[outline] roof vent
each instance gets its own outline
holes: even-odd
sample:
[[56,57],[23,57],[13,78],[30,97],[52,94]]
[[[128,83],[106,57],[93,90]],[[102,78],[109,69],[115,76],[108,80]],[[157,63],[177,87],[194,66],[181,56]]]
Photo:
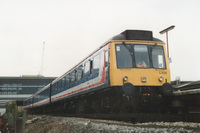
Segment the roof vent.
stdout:
[[148,40],[152,41],[153,39],[152,31],[148,31],[138,30],[127,30],[121,33],[121,34],[125,36],[126,39],[124,40]]

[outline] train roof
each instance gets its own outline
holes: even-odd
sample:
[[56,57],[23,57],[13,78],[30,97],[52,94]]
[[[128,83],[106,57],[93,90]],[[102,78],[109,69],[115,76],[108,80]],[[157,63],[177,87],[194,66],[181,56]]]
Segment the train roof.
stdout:
[[88,58],[97,51],[108,44],[109,44],[110,41],[115,40],[142,40],[153,41],[164,42],[158,39],[153,37],[153,35],[152,31],[142,30],[125,30],[125,31],[113,37],[107,41],[93,52],[90,54],[75,66],[59,77],[57,77],[53,82],[52,80],[52,84],[53,84],[62,78],[67,73],[70,71],[71,71],[75,68],[81,63]]
[[153,41],[157,41],[162,42],[162,41],[158,39],[153,37],[153,35],[152,31],[142,30],[125,30],[125,31],[111,38],[109,41],[112,40],[140,40]]
[[38,91],[34,94],[25,100],[23,101],[25,101],[31,98],[40,93],[46,89],[50,86],[50,84],[53,84],[60,80],[61,78],[65,76],[68,72],[73,70],[75,68],[81,63],[97,51],[108,44],[110,41],[115,40],[140,40],[153,41],[164,42],[158,39],[153,37],[153,35],[152,31],[142,30],[126,30],[121,33],[113,37],[106,42],[93,52],[90,54],[75,66],[62,75],[58,77],[49,84],[47,85],[45,87]]

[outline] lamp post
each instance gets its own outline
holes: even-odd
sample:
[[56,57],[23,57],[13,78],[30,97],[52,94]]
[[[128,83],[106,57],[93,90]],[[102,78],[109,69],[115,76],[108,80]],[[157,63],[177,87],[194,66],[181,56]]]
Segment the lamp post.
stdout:
[[162,34],[166,33],[166,37],[167,47],[168,59],[169,57],[169,50],[168,37],[168,31],[172,30],[172,28],[173,30],[175,26],[173,25],[159,32],[161,34]]

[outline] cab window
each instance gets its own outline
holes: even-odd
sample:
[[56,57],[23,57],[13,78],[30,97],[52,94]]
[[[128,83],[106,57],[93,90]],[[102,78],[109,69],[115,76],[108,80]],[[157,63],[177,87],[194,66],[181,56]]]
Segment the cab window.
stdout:
[[161,46],[155,46],[157,47],[153,46],[151,47],[152,55],[153,68],[159,68],[163,69],[166,68],[165,60],[164,55],[163,47]]
[[131,56],[132,53],[133,55],[132,51],[131,46],[126,44],[122,45],[123,44],[117,44],[116,47],[117,64],[117,67],[120,68],[132,68],[133,66],[132,54]]
[[145,45],[135,45],[134,47],[135,59],[136,63],[136,67],[141,68],[149,68],[150,66],[149,56],[148,47]]

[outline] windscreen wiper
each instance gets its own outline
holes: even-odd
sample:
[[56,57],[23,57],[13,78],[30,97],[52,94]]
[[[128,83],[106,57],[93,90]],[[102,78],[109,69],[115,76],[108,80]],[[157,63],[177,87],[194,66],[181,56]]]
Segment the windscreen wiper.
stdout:
[[127,50],[131,53],[129,54],[133,55],[133,50],[129,47],[126,46],[128,45],[124,42],[121,43],[127,48]]
[[130,44],[128,46],[129,46],[131,47],[127,47],[127,45],[125,42],[122,42],[122,46],[123,44],[124,46],[129,52],[132,58],[132,67],[136,66],[134,64],[135,61],[134,56],[134,52],[133,51]]

